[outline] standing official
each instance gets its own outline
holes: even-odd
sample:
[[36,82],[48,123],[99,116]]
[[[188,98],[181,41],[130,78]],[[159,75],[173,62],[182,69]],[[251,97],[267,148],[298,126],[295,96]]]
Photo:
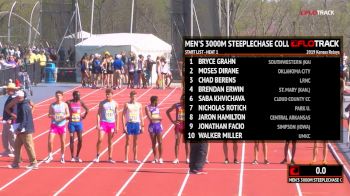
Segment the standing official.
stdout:
[[[8,167],[14,169],[19,167],[19,163],[21,159],[21,148],[23,144],[25,148],[30,162],[30,164],[25,168],[30,169],[38,169],[38,167],[34,147],[33,137],[34,129],[34,125],[32,113],[33,103],[29,100],[25,98],[25,93],[21,90],[16,93],[16,99],[12,100],[9,105],[5,108],[6,112],[14,119],[16,119],[17,127],[14,131],[17,134],[15,142],[15,157],[12,164]],[[17,115],[11,112],[10,109],[15,105],[17,105]]]

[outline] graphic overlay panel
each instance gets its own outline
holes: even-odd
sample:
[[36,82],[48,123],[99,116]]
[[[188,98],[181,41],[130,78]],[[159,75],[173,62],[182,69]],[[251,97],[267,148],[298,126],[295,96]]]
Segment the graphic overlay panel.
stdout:
[[192,141],[209,140],[340,140],[340,100],[340,85],[339,81],[340,75],[340,64],[342,57],[342,39],[338,37],[319,37],[267,38],[246,37],[242,38],[230,38],[226,39],[220,38],[184,38],[185,80],[186,112],[186,140]]
[[289,165],[288,168],[288,182],[291,183],[343,183],[343,166],[339,165]]

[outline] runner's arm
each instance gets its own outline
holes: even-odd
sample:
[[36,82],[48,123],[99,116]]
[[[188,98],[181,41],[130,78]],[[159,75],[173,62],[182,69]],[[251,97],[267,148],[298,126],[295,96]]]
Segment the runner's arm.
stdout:
[[52,119],[53,121],[54,119],[54,112],[52,108],[52,104],[50,104],[49,108],[49,112],[48,117]]
[[80,101],[83,108],[84,108],[85,112],[83,117],[81,118],[84,119],[85,119],[89,111],[89,109],[85,104],[83,101]]
[[153,120],[150,112],[148,107],[146,105],[145,107],[145,112],[149,120],[152,121]]
[[176,124],[176,120],[175,122],[170,114],[176,107],[176,104],[173,104],[166,112],[167,116],[169,119],[173,124]]
[[102,111],[102,105],[100,102],[97,114],[97,121],[96,126],[99,131],[100,129],[100,115]]
[[17,117],[18,116],[14,113],[12,113],[11,109],[13,109],[17,103],[17,102],[14,98],[13,101],[12,99],[8,105],[6,105],[5,110],[6,113],[11,116],[11,120],[15,120]]
[[115,116],[115,132],[116,134],[119,128],[118,127],[119,122],[118,121],[118,105],[116,102],[115,113],[116,111]]
[[[140,113],[141,127],[141,133],[143,133],[144,125],[143,115],[143,111],[144,110],[140,109]],[[142,104],[140,102],[140,108],[142,108]]]
[[126,134],[126,128],[125,117],[127,109],[127,105],[125,104],[122,115],[122,122],[123,130]]

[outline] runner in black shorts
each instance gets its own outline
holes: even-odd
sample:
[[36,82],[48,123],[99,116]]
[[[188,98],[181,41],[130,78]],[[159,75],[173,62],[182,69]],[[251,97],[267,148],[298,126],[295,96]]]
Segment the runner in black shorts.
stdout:
[[292,152],[291,161],[291,165],[294,165],[295,163],[294,158],[296,150],[296,140],[287,140],[285,141],[284,154],[284,158],[281,162],[281,164],[283,164],[287,163],[287,158],[289,143],[292,142]]

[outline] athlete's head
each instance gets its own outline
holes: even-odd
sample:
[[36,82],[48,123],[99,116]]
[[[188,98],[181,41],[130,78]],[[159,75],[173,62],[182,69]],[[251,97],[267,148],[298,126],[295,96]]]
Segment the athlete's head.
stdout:
[[137,93],[135,92],[137,91],[131,91],[130,94],[130,98],[132,102],[134,101]]
[[60,91],[56,91],[55,96],[56,97],[56,101],[62,101],[63,99],[63,92],[59,90]]
[[153,105],[157,106],[158,102],[158,97],[156,96],[151,96],[150,100],[152,105]]
[[185,95],[183,93],[182,96],[180,98],[180,103],[183,104],[185,103]]
[[113,93],[112,89],[108,88],[108,90],[107,88],[105,92],[106,94],[106,98],[107,100],[111,100],[112,98]]
[[76,101],[80,100],[80,95],[79,91],[74,91],[73,94],[73,99]]

